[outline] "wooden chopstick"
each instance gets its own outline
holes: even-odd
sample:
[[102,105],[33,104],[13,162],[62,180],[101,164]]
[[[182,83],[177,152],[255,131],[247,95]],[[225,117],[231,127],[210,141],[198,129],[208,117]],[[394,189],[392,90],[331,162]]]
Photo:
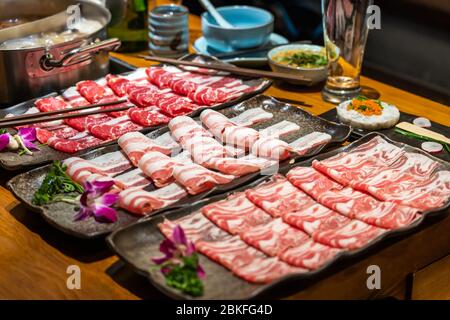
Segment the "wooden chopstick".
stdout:
[[297,76],[285,73],[252,69],[248,68],[244,68],[233,66],[221,64],[206,64],[197,62],[167,58],[163,57],[142,55],[137,56],[147,60],[170,64],[175,65],[179,65],[196,67],[216,70],[229,72],[229,73],[243,76],[256,77],[264,77],[277,80],[294,81],[308,85],[312,82],[302,76]]
[[[120,107],[104,109],[92,111],[75,113],[66,113],[61,115],[53,116],[46,116],[38,118],[28,119],[16,120],[8,122],[4,122],[0,123],[0,128],[4,128],[15,127],[25,125],[58,120],[80,117],[102,113],[114,112],[126,110],[130,108],[135,107],[134,105],[128,105]],[[74,109],[67,109],[72,111]]]
[[98,107],[114,105],[129,101],[126,99],[120,99],[112,102],[106,102],[77,107],[59,110],[50,111],[46,112],[41,112],[30,114],[25,114],[12,117],[7,117],[0,119],[0,124],[5,122],[9,122],[17,120],[30,119],[39,118],[47,116],[58,114],[70,113],[74,111],[79,111]]

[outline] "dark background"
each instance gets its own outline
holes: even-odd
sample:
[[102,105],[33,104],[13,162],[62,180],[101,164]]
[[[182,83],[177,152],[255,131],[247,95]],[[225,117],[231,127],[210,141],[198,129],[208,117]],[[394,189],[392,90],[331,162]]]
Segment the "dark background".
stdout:
[[[377,80],[393,85],[445,104],[450,106],[450,0],[374,0],[374,4],[378,5],[381,10],[381,30],[371,30],[369,34],[363,66],[362,73]],[[308,39],[318,44],[323,44],[321,6],[321,0],[212,0],[215,6],[246,4],[264,8],[272,12],[275,17],[275,32],[284,35],[291,41]],[[190,8],[191,12],[198,14],[204,11],[196,1],[186,0],[182,3]]]

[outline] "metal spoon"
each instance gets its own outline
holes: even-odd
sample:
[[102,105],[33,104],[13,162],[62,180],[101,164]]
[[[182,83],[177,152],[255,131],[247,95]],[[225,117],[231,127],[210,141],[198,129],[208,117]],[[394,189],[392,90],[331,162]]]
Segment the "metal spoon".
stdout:
[[204,8],[206,10],[210,13],[219,25],[220,26],[226,28],[233,28],[233,24],[232,26],[228,21],[226,21],[223,17],[217,10],[209,0],[199,0],[199,1]]

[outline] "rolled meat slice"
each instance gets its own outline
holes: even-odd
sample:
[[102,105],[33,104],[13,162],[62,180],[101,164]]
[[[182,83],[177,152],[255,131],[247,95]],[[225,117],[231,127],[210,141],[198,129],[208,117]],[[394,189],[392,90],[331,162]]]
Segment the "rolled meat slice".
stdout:
[[84,80],[86,81],[81,81],[76,84],[76,88],[79,93],[87,100],[91,103],[97,103],[102,99],[109,96],[113,95],[113,91],[109,88],[101,85],[95,81],[91,80]]
[[313,132],[306,135],[288,144],[292,147],[293,151],[300,155],[306,154],[311,149],[324,144],[328,143],[332,138],[329,134],[320,132]]
[[203,111],[200,115],[200,119],[203,124],[209,129],[209,131],[213,133],[216,138],[221,138],[224,131],[226,127],[234,126],[238,125],[222,114],[216,111],[209,109]]
[[[61,137],[50,135],[52,136],[48,137],[47,144],[51,147],[57,150],[67,153],[74,153],[78,151],[86,149],[104,143],[105,141],[97,138],[93,136],[86,132],[81,132],[68,138],[59,138]],[[42,132],[42,129],[38,130]]]
[[153,182],[138,168],[135,169],[121,174],[114,177],[115,184],[121,188],[122,189],[126,189],[130,188],[137,187],[143,188],[151,184]]
[[212,137],[212,134],[205,129],[193,119],[189,117],[185,116],[179,116],[174,118],[170,121],[168,125],[171,132],[174,137],[178,142],[182,144],[189,139],[195,136],[201,136]]
[[177,157],[170,157],[160,152],[156,151],[148,151],[140,160],[138,166],[147,176],[151,178],[154,183],[157,187],[162,187],[174,181],[173,174],[173,170],[175,166],[181,166],[185,163],[186,159],[183,159],[183,163],[178,160]]
[[131,120],[136,123],[145,127],[149,127],[168,123],[171,119],[159,111],[156,107],[152,106],[150,107],[142,108],[138,107],[132,108],[128,110],[128,115]]
[[205,167],[219,171],[225,174],[228,174],[236,176],[242,176],[251,173],[257,172],[266,167],[267,163],[257,160],[260,158],[251,159],[247,157],[238,158],[226,157],[213,157],[203,164]]
[[256,129],[246,127],[238,126],[227,126],[223,131],[222,137],[222,141],[228,145],[238,146],[247,149],[253,145],[255,141],[259,139],[259,133]]
[[281,161],[289,158],[292,150],[288,143],[279,139],[269,137],[267,138],[263,137],[258,139],[252,144],[251,149],[251,153],[256,156],[263,157],[275,160],[279,160]]
[[119,193],[119,207],[138,215],[146,215],[151,213],[156,210],[166,207],[174,203],[188,195],[185,189],[176,183],[172,183],[163,188],[157,189],[153,191],[146,191],[139,188],[129,188]]
[[124,135],[118,139],[118,144],[126,154],[135,167],[137,166],[142,156],[147,152],[152,151],[156,151],[160,152],[164,154],[171,154],[172,149],[168,147],[162,146],[156,143],[151,139],[139,132],[131,132]]
[[238,125],[244,126],[248,126],[268,120],[269,120],[273,118],[273,114],[267,111],[260,107],[256,108],[249,109],[245,111],[234,117],[230,118],[231,121]]
[[194,162],[198,164],[203,165],[207,164],[211,158],[222,158],[227,156],[228,151],[223,145],[213,138],[209,137],[199,136],[195,136],[191,138],[184,141],[183,148],[188,151],[191,155]]
[[195,164],[186,164],[188,165],[174,167],[173,174],[177,182],[184,186],[190,194],[194,195],[209,190],[213,188],[217,185],[224,184],[231,182],[235,177],[231,175],[226,175],[209,170],[199,165]]
[[129,80],[124,77],[120,77],[116,75],[108,74],[105,78],[107,82],[107,84],[114,92],[117,96],[121,97],[126,95],[126,92],[127,86],[130,82],[130,80]]
[[72,157],[67,159],[63,161],[63,164],[67,166],[66,172],[70,177],[77,175],[79,171],[86,170],[90,172],[99,174],[104,175],[113,175],[126,170],[131,167],[131,164],[121,151],[115,151],[117,152],[107,153],[91,160],[87,160],[77,157]]

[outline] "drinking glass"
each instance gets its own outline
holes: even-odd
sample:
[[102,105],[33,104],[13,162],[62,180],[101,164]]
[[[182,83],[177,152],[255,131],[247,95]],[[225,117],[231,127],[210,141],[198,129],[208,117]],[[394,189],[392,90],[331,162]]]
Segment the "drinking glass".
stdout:
[[368,7],[373,4],[373,0],[322,0],[322,6],[324,37],[326,52],[329,63],[327,80],[322,93],[323,100],[335,103],[339,103],[357,96],[361,92],[360,81],[360,74],[364,51],[368,33],[367,22],[368,15],[367,12]]

